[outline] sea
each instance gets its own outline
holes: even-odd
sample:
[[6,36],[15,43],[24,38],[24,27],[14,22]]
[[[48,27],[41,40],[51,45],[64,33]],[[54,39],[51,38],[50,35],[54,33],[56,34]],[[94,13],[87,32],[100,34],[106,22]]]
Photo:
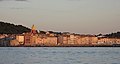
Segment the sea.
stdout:
[[120,47],[0,47],[0,64],[120,64]]

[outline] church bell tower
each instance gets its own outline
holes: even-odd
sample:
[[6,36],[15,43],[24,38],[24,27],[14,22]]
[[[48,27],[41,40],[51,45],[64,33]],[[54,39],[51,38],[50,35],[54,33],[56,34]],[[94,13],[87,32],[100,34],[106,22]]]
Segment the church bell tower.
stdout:
[[31,30],[31,34],[37,34],[38,33],[36,29],[35,25],[32,25]]

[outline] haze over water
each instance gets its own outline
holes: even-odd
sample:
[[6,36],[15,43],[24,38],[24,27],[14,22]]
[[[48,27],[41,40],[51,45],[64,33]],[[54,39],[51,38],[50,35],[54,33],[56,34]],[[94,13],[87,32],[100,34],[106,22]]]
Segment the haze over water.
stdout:
[[0,50],[0,64],[120,64],[120,48],[118,47],[105,47],[107,48],[101,47],[31,47],[33,48],[29,47],[1,47]]

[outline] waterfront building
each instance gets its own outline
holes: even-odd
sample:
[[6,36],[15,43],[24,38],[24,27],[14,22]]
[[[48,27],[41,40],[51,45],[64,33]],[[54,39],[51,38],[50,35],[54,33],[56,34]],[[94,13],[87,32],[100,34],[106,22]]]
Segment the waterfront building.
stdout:
[[69,40],[70,35],[69,37],[69,35],[64,35],[63,38],[63,43],[64,45],[68,44]]
[[16,35],[16,39],[19,43],[21,45],[25,44],[24,43],[24,35]]
[[45,35],[47,34],[38,34],[37,41],[37,45],[44,45],[46,41],[47,36]]
[[120,44],[120,39],[118,38],[107,38],[103,37],[105,38],[99,38],[98,43],[98,44],[111,45],[116,44]]
[[59,35],[58,34],[57,41],[58,46],[59,45],[63,44],[63,40],[64,42],[63,37],[65,36]]
[[31,34],[29,33],[25,33],[24,36],[24,45],[26,46],[30,45],[31,41],[30,43]]
[[74,34],[70,34],[68,41],[68,44],[75,44],[75,38]]
[[47,40],[46,43],[48,45],[57,45],[57,37],[53,36],[49,36],[45,39]]
[[35,46],[37,42],[37,39],[38,33],[34,25],[33,25],[31,29],[31,32],[27,33],[24,34],[24,45],[27,46]]
[[117,38],[116,40],[116,44],[120,44],[120,38]]
[[96,45],[98,41],[98,38],[96,36],[90,35],[76,35],[75,38],[75,43],[73,44],[84,45]]
[[14,39],[13,38],[7,37],[0,39],[0,46],[10,46],[10,41]]
[[[15,39],[10,41],[10,45],[13,46],[17,46],[21,45],[26,46],[59,46],[57,45],[64,46],[91,46],[95,45],[93,46],[98,45],[107,45],[120,44],[120,39],[116,38],[109,38],[101,37],[97,37],[94,35],[86,35],[74,34],[74,33],[72,34],[68,32],[63,32],[65,33],[58,34],[54,32],[50,31],[44,32],[46,31],[40,31],[40,33],[38,33],[35,27],[35,26],[34,24],[31,28],[31,31],[27,33],[21,34],[17,34]],[[1,43],[0,44],[1,45],[3,45],[8,46],[9,44],[4,43],[8,41],[7,40],[1,39],[0,42],[3,42]],[[14,35],[11,36],[13,37],[9,36],[12,38],[14,38]],[[0,34],[1,38],[3,38],[2,34],[1,36]]]
[[18,40],[15,39],[10,41],[10,46],[20,46],[20,44]]

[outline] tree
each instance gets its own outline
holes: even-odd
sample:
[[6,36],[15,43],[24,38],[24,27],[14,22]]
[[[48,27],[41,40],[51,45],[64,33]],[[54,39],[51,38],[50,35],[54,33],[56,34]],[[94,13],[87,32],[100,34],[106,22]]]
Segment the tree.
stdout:
[[8,23],[7,23],[0,21],[0,34],[21,34],[26,32],[30,32],[30,29],[24,26],[20,25],[16,25]]

